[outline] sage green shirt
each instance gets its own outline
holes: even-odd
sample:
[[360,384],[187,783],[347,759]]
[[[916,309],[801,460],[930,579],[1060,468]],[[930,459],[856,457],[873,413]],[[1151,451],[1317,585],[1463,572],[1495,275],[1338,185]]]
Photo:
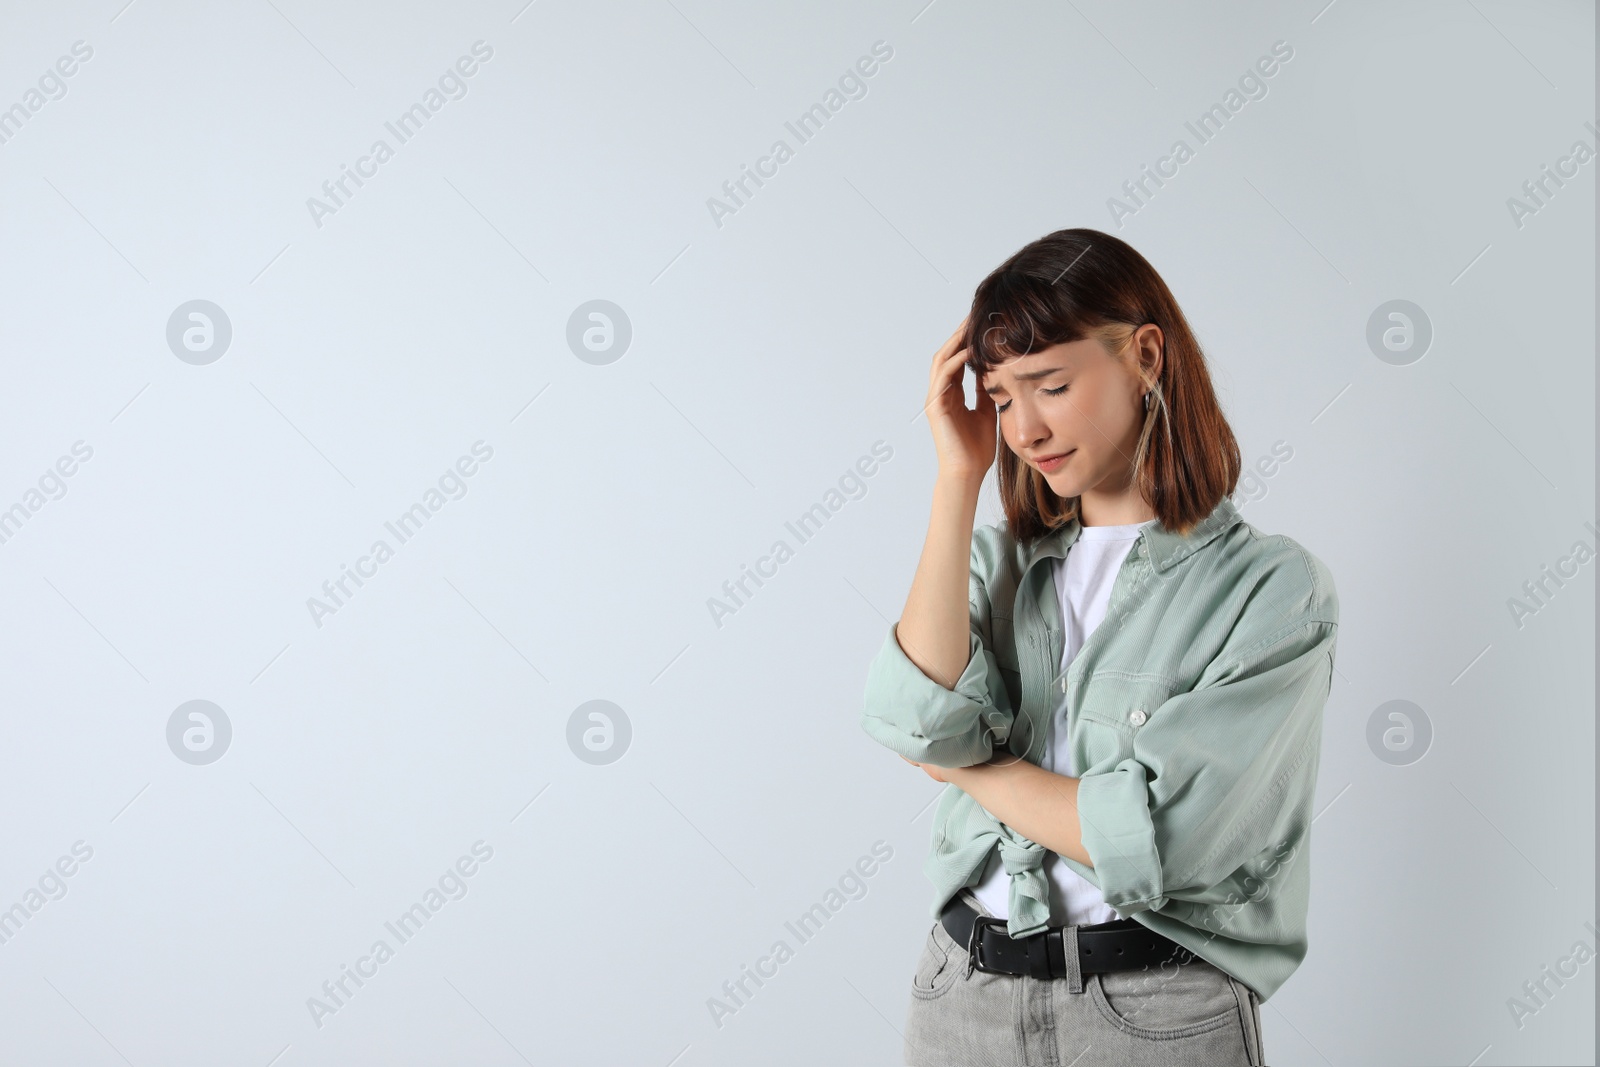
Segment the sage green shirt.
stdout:
[[[1310,834],[1322,725],[1335,654],[1338,602],[1330,571],[1295,541],[1255,530],[1226,498],[1185,538],[1155,522],[1143,528],[1117,573],[1105,617],[1062,674],[1063,628],[1049,561],[1064,558],[1082,528],[1075,520],[1028,545],[1016,543],[1002,524],[975,528],[969,560],[970,659],[952,691],[930,679],[901,650],[893,623],[868,672],[862,726],[876,741],[912,760],[948,767],[971,766],[1006,752],[1039,764],[1062,709],[1080,782],[1078,806],[1082,842],[1094,866],[1061,856],[1067,866],[1097,886],[1120,917],[1133,917],[1249,985],[1265,1002],[1306,956]],[[1046,928],[1050,916],[1044,848],[999,821],[966,793],[950,784],[939,798],[925,874],[936,886],[932,916],[960,889],[978,884],[990,852],[997,847],[1010,880],[1008,930],[1018,938]]]

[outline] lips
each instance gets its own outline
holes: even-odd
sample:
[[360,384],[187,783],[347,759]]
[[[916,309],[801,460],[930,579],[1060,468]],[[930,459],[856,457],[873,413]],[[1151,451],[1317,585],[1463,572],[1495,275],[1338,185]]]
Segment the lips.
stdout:
[[1060,467],[1064,462],[1076,449],[1057,455],[1037,458],[1033,461],[1041,470],[1047,473],[1052,472]]

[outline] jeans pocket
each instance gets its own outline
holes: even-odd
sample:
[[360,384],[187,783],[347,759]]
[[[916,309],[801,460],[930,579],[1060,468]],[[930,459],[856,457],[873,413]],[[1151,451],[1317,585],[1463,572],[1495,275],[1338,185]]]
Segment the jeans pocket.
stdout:
[[1247,1049],[1250,1053],[1252,1067],[1265,1064],[1259,997],[1252,988],[1234,978],[1235,989],[1247,1011],[1246,1026],[1248,1031],[1247,1040]]
[[935,921],[930,930],[913,976],[912,994],[920,999],[931,1000],[947,992],[967,965],[967,952],[951,938],[940,923]]
[[1240,1007],[1228,974],[1198,958],[1190,963],[1091,974],[1086,983],[1091,998],[1104,1018],[1117,1029],[1132,1036],[1156,1040],[1166,1040],[1203,1034],[1228,1026],[1241,1027]]

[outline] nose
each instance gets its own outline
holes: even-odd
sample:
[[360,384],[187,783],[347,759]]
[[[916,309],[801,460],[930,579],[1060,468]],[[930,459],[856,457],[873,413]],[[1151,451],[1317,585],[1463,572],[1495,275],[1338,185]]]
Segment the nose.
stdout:
[[1038,445],[1050,436],[1050,430],[1044,421],[1032,407],[1014,403],[1015,417],[1012,424],[1013,432],[1017,444],[1023,450],[1031,452],[1036,450]]

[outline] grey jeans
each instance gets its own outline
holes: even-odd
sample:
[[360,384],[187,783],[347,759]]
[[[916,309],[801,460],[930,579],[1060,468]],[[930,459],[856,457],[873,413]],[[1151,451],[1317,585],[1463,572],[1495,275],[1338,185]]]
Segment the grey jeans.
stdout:
[[1077,993],[1070,978],[1047,980],[968,969],[968,954],[934,921],[915,969],[905,1036],[904,1063],[916,1067],[1252,1067],[1263,1065],[1259,999],[1251,988],[1203,959],[1148,968],[1081,975]]

